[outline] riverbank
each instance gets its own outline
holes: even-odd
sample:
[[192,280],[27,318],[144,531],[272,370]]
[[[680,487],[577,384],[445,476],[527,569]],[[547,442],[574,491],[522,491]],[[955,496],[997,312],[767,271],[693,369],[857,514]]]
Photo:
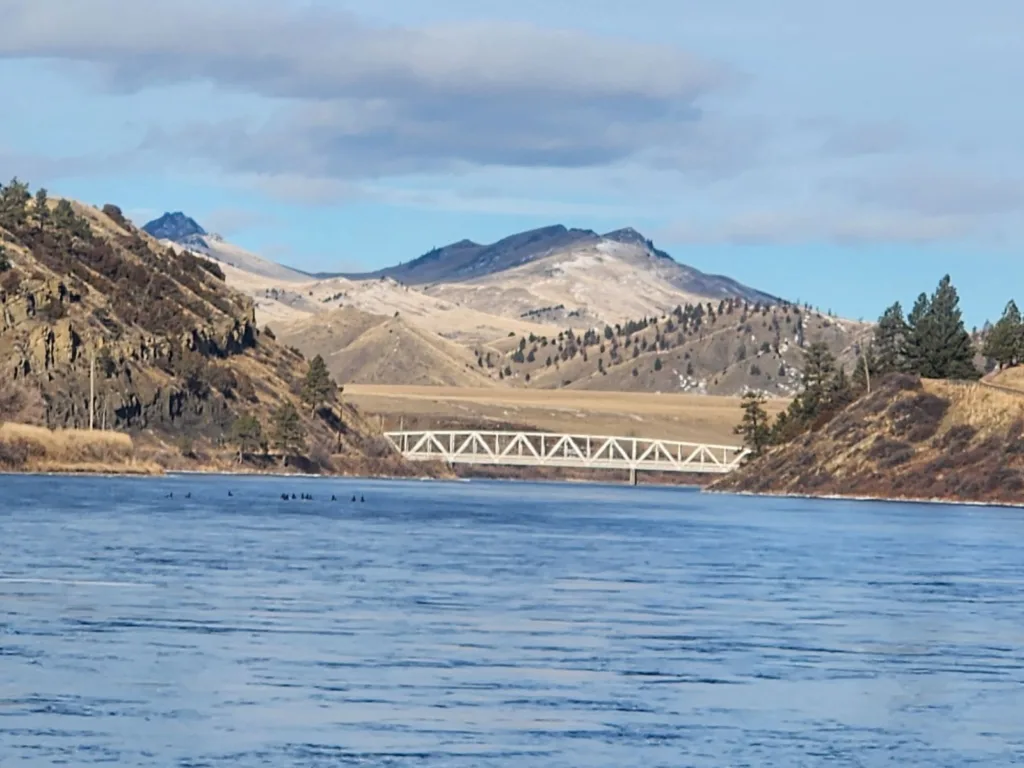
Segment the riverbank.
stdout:
[[700,491],[709,495],[763,498],[770,499],[814,500],[875,503],[960,506],[991,508],[1024,509],[1024,499],[1018,502],[982,501],[936,497],[889,497],[865,495],[796,493],[732,491],[704,488]]
[[765,455],[712,484],[713,491],[826,499],[837,498],[916,502],[1018,506],[1024,503],[1024,395],[983,385],[919,379],[907,376],[896,376],[841,411],[834,418],[789,443],[770,449]]

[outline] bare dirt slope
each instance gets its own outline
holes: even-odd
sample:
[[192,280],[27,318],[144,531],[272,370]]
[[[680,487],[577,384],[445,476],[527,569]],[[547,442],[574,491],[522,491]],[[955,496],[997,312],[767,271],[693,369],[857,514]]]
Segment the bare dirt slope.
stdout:
[[[381,386],[352,385],[346,388],[346,398],[365,413],[383,415],[387,429],[465,427],[484,428],[512,424],[518,427],[580,434],[630,436],[735,445],[739,442],[733,431],[741,416],[740,398],[693,395],[633,393],[580,392],[563,390],[535,391],[521,389]],[[784,409],[788,403],[780,399],[767,404],[772,416]]]
[[767,455],[712,485],[715,490],[730,491],[991,502],[1024,503],[1024,396],[976,383],[962,384],[897,376],[854,403],[816,431],[770,451]]
[[334,377],[346,384],[393,384],[485,387],[494,385],[491,380],[478,371],[475,360],[467,348],[409,323],[404,318],[375,315],[351,308],[345,308],[318,316],[316,323],[304,321],[281,327],[276,333],[284,343],[300,347],[308,357],[321,353]]

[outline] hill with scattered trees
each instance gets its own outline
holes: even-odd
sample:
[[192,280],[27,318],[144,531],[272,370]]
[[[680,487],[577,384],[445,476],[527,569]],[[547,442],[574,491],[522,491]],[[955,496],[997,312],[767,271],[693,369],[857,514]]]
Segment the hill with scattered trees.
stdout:
[[[393,460],[372,429],[353,408],[342,406],[336,385],[320,358],[308,363],[299,351],[285,347],[255,325],[252,300],[226,287],[217,263],[167,248],[129,223],[115,205],[98,210],[66,199],[52,200],[42,188],[32,195],[27,185],[15,180],[0,189],[0,421],[21,422],[57,429],[93,429],[129,434],[164,466],[211,465],[230,455],[252,466],[286,465],[321,471],[368,470]],[[0,466],[13,469],[26,464],[32,446],[0,441]],[[396,464],[389,471],[411,471]]]
[[773,422],[764,413],[762,396],[750,392],[744,400],[742,420],[737,430],[754,456],[747,466],[713,484],[716,490],[745,492],[983,501],[1020,503],[1024,497],[1024,391],[1014,389],[1010,368],[983,382],[983,370],[1019,363],[1024,327],[1014,304],[1009,305],[1001,320],[975,340],[963,325],[955,289],[947,275],[931,295],[921,294],[905,317],[898,302],[886,310],[850,373],[820,344],[807,349],[801,392]]
[[732,395],[754,390],[769,396],[792,397],[800,390],[806,349],[821,344],[840,362],[852,368],[862,343],[871,337],[871,325],[839,319],[806,306],[752,303],[730,298],[717,303],[683,304],[668,314],[585,330],[566,329],[551,337],[534,334],[508,338],[489,345],[475,346],[476,367],[501,383],[540,389],[565,388],[612,391],[683,392]]

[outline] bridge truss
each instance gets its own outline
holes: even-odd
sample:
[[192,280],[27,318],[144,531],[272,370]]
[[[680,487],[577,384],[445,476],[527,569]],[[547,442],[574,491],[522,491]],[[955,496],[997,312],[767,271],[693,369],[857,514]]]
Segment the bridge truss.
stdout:
[[627,437],[501,431],[429,431],[385,432],[388,441],[407,459],[415,461],[438,461],[450,464],[464,464],[628,470],[633,482],[637,471],[707,473],[725,474],[737,468],[749,451],[741,447]]

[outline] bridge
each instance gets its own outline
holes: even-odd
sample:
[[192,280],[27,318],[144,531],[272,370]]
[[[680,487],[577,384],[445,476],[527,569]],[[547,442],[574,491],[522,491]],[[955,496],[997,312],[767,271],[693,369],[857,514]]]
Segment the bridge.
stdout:
[[460,464],[624,470],[629,471],[631,484],[635,484],[638,471],[725,474],[737,468],[750,451],[741,447],[625,437],[503,431],[428,431],[386,432],[385,436],[406,459],[414,461],[440,461],[451,465]]

